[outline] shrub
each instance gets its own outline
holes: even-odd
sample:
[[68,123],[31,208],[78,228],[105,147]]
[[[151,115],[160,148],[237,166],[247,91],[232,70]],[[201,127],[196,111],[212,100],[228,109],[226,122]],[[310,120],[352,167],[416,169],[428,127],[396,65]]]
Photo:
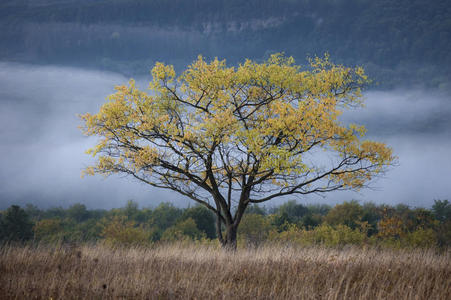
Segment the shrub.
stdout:
[[243,219],[238,230],[238,237],[240,241],[252,246],[257,246],[266,240],[270,231],[274,229],[271,223],[270,219],[260,214],[246,214]]
[[403,240],[403,244],[408,247],[419,248],[430,248],[436,246],[438,241],[437,238],[436,233],[431,229],[426,229],[420,228],[408,234],[407,234]]
[[38,221],[33,228],[35,237],[37,240],[48,243],[61,242],[64,238],[64,231],[62,221],[59,219],[43,219],[45,220]]
[[126,246],[147,245],[151,243],[152,237],[152,230],[147,230],[141,226],[137,226],[134,221],[127,221],[126,217],[114,216],[104,227],[102,233],[106,244],[112,246]]
[[186,219],[186,220],[179,222],[165,230],[162,235],[161,240],[166,242],[170,241],[193,240],[199,240],[205,237],[205,233],[200,231],[197,227],[195,221],[191,218]]
[[188,208],[183,212],[182,219],[184,220],[189,218],[193,219],[197,227],[201,232],[205,233],[206,237],[211,239],[216,238],[215,216],[210,210],[203,206],[198,205],[193,207]]
[[269,235],[269,240],[279,242],[296,244],[297,245],[304,246],[321,245],[329,247],[341,246],[349,244],[356,245],[362,245],[366,240],[366,234],[358,229],[352,229],[345,225],[339,225],[335,227],[326,224],[322,224],[314,229],[310,230],[301,229],[294,225],[289,226],[287,230],[279,233],[272,231]]
[[339,204],[332,208],[326,216],[325,221],[330,225],[345,225],[350,228],[355,229],[358,227],[358,223],[362,221],[362,216],[363,218],[364,213],[363,209],[357,201],[354,200],[350,202],[344,202],[343,204]]

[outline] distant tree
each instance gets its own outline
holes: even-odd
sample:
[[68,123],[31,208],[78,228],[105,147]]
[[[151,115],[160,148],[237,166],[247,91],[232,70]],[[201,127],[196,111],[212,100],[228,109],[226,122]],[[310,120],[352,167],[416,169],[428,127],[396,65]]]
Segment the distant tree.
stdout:
[[194,220],[198,229],[206,234],[206,237],[211,239],[216,237],[215,216],[210,210],[203,206],[198,205],[193,207],[188,208],[183,212],[182,219],[186,219],[190,218]]
[[330,205],[324,204],[309,204],[307,206],[309,213],[313,214],[317,214],[323,216],[327,215],[331,209],[332,209]]
[[383,213],[383,217],[378,223],[378,237],[383,238],[395,239],[399,239],[405,236],[406,232],[406,224],[399,215],[393,213],[394,210],[385,207]]
[[224,247],[236,249],[237,230],[246,209],[250,204],[262,203],[283,196],[358,189],[365,187],[368,181],[385,170],[393,161],[392,151],[385,144],[361,139],[366,129],[356,125],[345,125],[337,119],[345,108],[361,105],[361,89],[368,81],[362,68],[349,68],[331,63],[327,57],[312,59],[309,68],[303,69],[294,64],[293,58],[275,54],[262,64],[247,60],[238,67],[227,68],[225,62],[216,59],[207,64],[201,56],[177,79],[173,66],[157,63],[152,71],[153,80],[150,84],[150,94],[139,90],[132,79],[127,86],[117,86],[116,91],[96,114],[83,114],[85,134],[101,137],[99,143],[88,152],[98,158],[96,164],[86,169],[87,174],[127,174],[154,187],[171,189],[205,206],[217,216],[217,236]]
[[250,204],[245,212],[247,214],[251,214],[266,215],[267,213],[267,211],[265,207],[262,207],[257,204]]
[[128,219],[133,220],[137,218],[139,214],[138,203],[137,203],[132,200],[128,200],[126,205],[123,209],[124,212]]
[[439,245],[443,247],[451,247],[451,203],[447,200],[435,200],[432,207],[432,211],[435,217],[440,223],[437,227],[437,236]]
[[379,206],[377,206],[373,203],[369,202],[362,204],[363,214],[361,220],[369,225],[367,233],[370,236],[377,234],[377,225],[379,221],[383,218],[383,208]]
[[313,229],[319,225],[323,222],[323,216],[316,214],[308,213],[300,220],[299,225],[307,229]]
[[61,219],[66,217],[67,215],[66,210],[61,207],[52,207],[54,208],[47,209],[43,215],[43,218],[59,218]]
[[345,201],[343,204],[339,204],[332,208],[326,216],[325,219],[326,222],[331,225],[339,225],[339,224],[348,226],[352,229],[356,229],[362,221],[362,218],[364,213],[361,205],[357,201],[353,200],[349,202]]
[[60,219],[44,219],[37,222],[36,223],[33,229],[35,237],[37,240],[45,242],[59,242],[64,240],[65,238],[63,221]]
[[33,236],[33,230],[32,232],[33,225],[25,211],[17,205],[13,205],[7,209],[2,217],[0,226],[1,230],[0,231],[2,235],[0,238],[1,240],[10,242],[11,241],[25,241],[31,239]]
[[242,237],[248,245],[255,246],[259,245],[265,241],[270,231],[275,228],[271,224],[270,219],[260,214],[245,214],[241,225],[239,231],[240,237]]
[[279,206],[278,210],[278,214],[282,214],[286,215],[288,223],[289,222],[294,223],[298,221],[309,212],[308,208],[305,206],[301,204],[296,203],[296,201],[292,200],[291,200]]
[[24,209],[26,213],[31,219],[35,221],[40,219],[42,217],[43,213],[44,212],[35,205],[28,203],[27,202]]
[[205,233],[200,230],[197,226],[195,222],[192,218],[188,218],[168,228],[163,232],[161,239],[163,241],[179,241],[188,238],[194,240],[198,240],[205,237]]
[[182,214],[182,210],[176,207],[170,203],[162,203],[153,210],[151,219],[150,224],[155,227],[163,231],[172,226],[178,221]]
[[432,205],[432,211],[436,219],[441,222],[450,221],[451,221],[451,202],[450,204],[448,200],[436,200],[435,199],[433,207]]
[[114,246],[122,246],[145,245],[151,243],[153,231],[146,229],[142,226],[137,225],[134,221],[130,221],[126,218],[122,216],[116,216],[111,219],[106,221],[106,223],[101,234],[107,244]]
[[282,212],[272,215],[272,225],[274,225],[277,229],[279,232],[287,230],[291,222],[292,223],[293,223],[292,220],[287,213],[288,212],[283,211]]
[[80,222],[84,221],[90,217],[90,212],[89,212],[84,204],[77,203],[73,205],[66,210],[66,215],[74,220],[78,222]]

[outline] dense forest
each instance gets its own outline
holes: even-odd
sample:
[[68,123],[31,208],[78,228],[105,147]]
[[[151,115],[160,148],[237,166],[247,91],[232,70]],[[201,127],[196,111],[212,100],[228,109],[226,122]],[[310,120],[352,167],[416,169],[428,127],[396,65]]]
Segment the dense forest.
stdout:
[[[239,243],[243,246],[258,246],[265,242],[301,245],[301,246],[318,245],[326,246],[367,245],[395,248],[417,248],[446,247],[451,246],[451,204],[446,200],[436,200],[431,209],[419,208],[411,208],[402,204],[394,206],[367,203],[361,204],[355,201],[345,202],[334,207],[327,205],[305,205],[292,201],[269,209],[255,205],[249,208],[239,228]],[[215,216],[207,209],[201,206],[179,208],[167,203],[163,203],[153,209],[147,208],[139,209],[136,203],[129,201],[125,207],[111,210],[88,210],[84,204],[75,204],[66,209],[59,207],[43,210],[29,203],[24,209],[14,205],[0,213],[0,242],[22,242],[26,241],[55,244],[64,243],[103,243],[111,246],[150,245],[163,242],[186,241],[205,243],[213,243],[216,237]]]
[[379,87],[388,88],[398,86],[432,87],[446,90],[450,88],[451,70],[451,7],[447,0],[398,0],[252,0],[246,1],[226,0],[151,0],[5,0],[0,3],[0,60],[36,63],[63,64],[117,71],[127,75],[146,74],[155,61],[163,61],[182,68],[200,54],[210,57],[226,58],[230,63],[236,63],[244,58],[263,59],[271,53],[282,51],[293,56],[302,64],[307,56],[321,55],[328,51],[335,62],[351,65],[363,65]]

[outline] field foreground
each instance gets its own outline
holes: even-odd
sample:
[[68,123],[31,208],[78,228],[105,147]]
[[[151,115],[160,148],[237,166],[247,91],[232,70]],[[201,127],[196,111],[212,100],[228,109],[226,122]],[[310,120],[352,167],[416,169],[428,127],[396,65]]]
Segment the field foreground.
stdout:
[[232,253],[208,246],[169,245],[145,249],[141,248],[113,249],[102,246],[63,247],[59,248],[43,247],[21,247],[7,246],[0,249],[0,297],[7,299],[13,298],[24,299],[84,299],[115,298],[138,299],[280,299],[347,299],[352,298],[377,299],[451,299],[451,252],[437,254],[432,251],[394,251],[370,249],[348,248],[343,250],[318,248],[265,247],[255,250],[242,250]]

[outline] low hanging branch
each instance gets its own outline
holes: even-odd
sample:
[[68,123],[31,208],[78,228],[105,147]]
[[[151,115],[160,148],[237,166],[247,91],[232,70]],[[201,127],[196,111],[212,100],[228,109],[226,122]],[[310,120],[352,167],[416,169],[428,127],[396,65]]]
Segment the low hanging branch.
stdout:
[[224,246],[236,248],[236,233],[244,212],[250,203],[261,203],[280,196],[309,194],[362,188],[375,176],[385,171],[395,161],[391,149],[382,143],[362,139],[366,129],[356,125],[346,126],[338,121],[341,110],[361,104],[361,87],[369,81],[361,68],[349,68],[329,62],[328,57],[311,59],[309,70],[303,70],[290,58],[277,53],[261,64],[248,60],[235,69],[226,67],[225,61],[214,60],[207,64],[201,56],[178,78],[172,66],[157,63],[152,71],[153,79],[149,86],[150,93],[138,90],[132,79],[127,86],[117,86],[116,91],[95,115],[87,113],[81,117],[84,121],[83,133],[100,137],[98,144],[87,152],[97,158],[97,163],[84,171],[88,174],[101,174],[124,173],[155,187],[173,190],[212,210],[217,217],[218,238]]

